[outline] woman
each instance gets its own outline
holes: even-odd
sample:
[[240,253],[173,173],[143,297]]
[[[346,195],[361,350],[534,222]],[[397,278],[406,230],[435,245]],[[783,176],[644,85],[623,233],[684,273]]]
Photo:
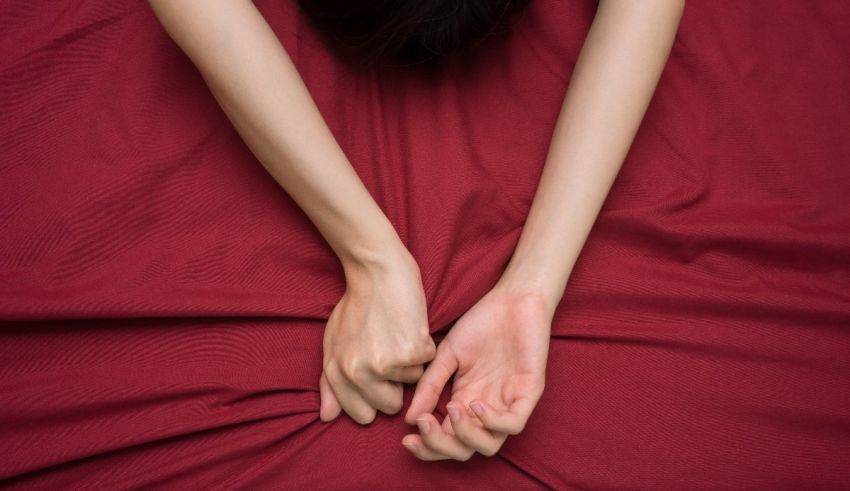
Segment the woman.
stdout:
[[[401,442],[421,460],[467,459],[475,452],[493,456],[509,436],[521,432],[543,391],[551,322],[573,266],[633,140],[669,54],[684,6],[684,0],[601,0],[577,62],[559,116],[536,194],[514,254],[497,284],[456,322],[438,348],[430,338],[424,294],[417,264],[338,146],[286,51],[253,4],[249,0],[207,1],[149,0],[165,29],[197,66],[220,105],[260,162],[306,213],[340,259],[345,273],[346,291],[330,315],[325,329],[320,418],[328,422],[344,411],[361,425],[371,423],[378,411],[394,415],[402,409],[402,383],[417,383],[405,422],[418,425],[419,432],[406,435]],[[365,52],[351,53],[366,62],[393,57],[407,63],[431,62],[481,41],[494,29],[480,29],[482,17],[489,28],[504,26],[506,17],[487,13],[519,10],[508,1],[480,0],[477,10],[460,0],[393,0],[372,13],[375,25],[361,32]],[[337,32],[337,46],[345,48],[345,14],[328,23],[327,13],[304,1],[305,10],[327,33]],[[433,415],[439,396],[452,374],[455,380],[447,417],[441,423]],[[436,32],[445,38],[427,37]]]

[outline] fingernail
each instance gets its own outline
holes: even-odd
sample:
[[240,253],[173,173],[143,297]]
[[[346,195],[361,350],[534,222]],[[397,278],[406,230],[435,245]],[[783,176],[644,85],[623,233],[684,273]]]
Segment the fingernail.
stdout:
[[451,419],[454,422],[458,422],[460,419],[461,415],[459,410],[457,407],[451,406],[453,407],[448,407],[448,411]]
[[418,446],[416,444],[412,443],[408,443],[404,442],[403,444],[406,448],[412,452],[416,452],[418,450]]
[[420,431],[424,434],[427,434],[430,430],[430,422],[426,419],[417,419]]
[[484,410],[483,406],[478,402],[474,402],[470,404],[470,405],[472,409],[475,413],[476,415],[480,416],[483,414]]

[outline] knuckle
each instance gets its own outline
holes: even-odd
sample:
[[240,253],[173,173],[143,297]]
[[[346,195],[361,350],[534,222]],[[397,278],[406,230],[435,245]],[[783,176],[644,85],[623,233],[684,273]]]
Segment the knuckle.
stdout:
[[363,425],[367,425],[374,421],[376,414],[373,410],[372,412],[368,412],[356,415],[352,417],[357,423]]
[[498,453],[498,451],[500,447],[499,445],[486,445],[479,449],[480,453],[488,457],[493,456]]
[[404,364],[408,365],[420,363],[432,359],[436,353],[436,349],[430,335],[425,335],[403,345],[399,350],[399,354]]
[[421,378],[424,373],[424,368],[422,365],[418,365],[413,368],[409,370],[406,376],[409,380],[410,383],[416,383]]
[[481,449],[480,453],[485,456],[490,457],[494,456],[497,452],[488,448],[483,448],[485,449]]
[[420,435],[421,439],[425,442],[427,446],[434,450],[438,452],[443,453],[448,456],[451,453],[445,449],[445,446],[443,441],[440,437],[436,435],[437,432],[433,429],[427,433],[422,434],[420,430]]
[[399,398],[390,402],[387,406],[385,413],[391,415],[396,414],[402,409],[403,405],[403,401]]
[[390,364],[384,355],[380,354],[375,354],[372,360],[368,364],[368,369],[375,373],[380,375],[384,375],[388,372],[391,367],[391,362]]
[[525,422],[518,422],[520,423],[515,423],[510,426],[508,433],[512,435],[517,435],[523,431],[525,426]]
[[353,360],[345,365],[342,371],[346,378],[358,385],[363,384],[367,379],[367,368],[358,360]]
[[453,423],[452,428],[455,437],[459,442],[468,447],[473,447],[475,446],[469,437],[468,433],[463,425]]
[[391,416],[397,414],[400,410],[401,408],[396,406],[392,406],[390,407],[384,408],[382,411],[383,413]]
[[357,364],[355,359],[349,359],[347,360],[340,360],[337,362],[337,366],[341,374],[346,377],[350,377],[350,376],[356,369]]
[[398,353],[401,360],[404,365],[411,364],[418,354],[418,350],[413,343],[405,343],[399,347]]
[[462,461],[466,461],[470,459],[475,452],[474,450],[468,450],[470,451],[465,451],[461,453],[458,457],[458,460]]
[[427,341],[424,345],[423,352],[421,353],[422,357],[428,360],[432,360],[436,354],[436,347],[433,341],[429,336]]

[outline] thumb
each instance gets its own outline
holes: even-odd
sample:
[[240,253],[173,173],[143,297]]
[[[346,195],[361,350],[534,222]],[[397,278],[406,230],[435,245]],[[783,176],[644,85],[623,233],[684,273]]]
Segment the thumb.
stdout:
[[443,342],[437,348],[436,354],[417,383],[410,406],[405,416],[405,423],[412,425],[416,425],[416,418],[422,414],[428,414],[433,413],[442,392],[449,379],[458,368],[458,360],[447,343]]
[[320,419],[325,422],[328,422],[336,418],[341,413],[341,407],[323,371],[320,380]]

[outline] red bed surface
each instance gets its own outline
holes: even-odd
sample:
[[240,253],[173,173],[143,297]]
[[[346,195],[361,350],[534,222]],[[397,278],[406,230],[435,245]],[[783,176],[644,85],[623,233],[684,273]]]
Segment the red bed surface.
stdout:
[[[399,416],[381,416],[364,428],[344,417],[325,425],[318,419],[323,324],[344,288],[341,266],[308,219],[252,156],[215,102],[194,66],[163,31],[145,1],[34,2],[9,0],[0,4],[0,481],[6,489],[123,488],[524,489],[850,489],[850,3],[843,1],[690,1],[649,111],[580,257],[554,321],[545,392],[522,435],[510,437],[497,457],[474,456],[469,462],[420,462],[399,443],[409,428]],[[451,63],[430,79],[403,72],[361,75],[332,56],[288,0],[256,2],[291,55],[339,143],[421,267],[432,331],[437,339],[495,282],[511,254],[528,211],[569,76],[595,10],[595,1],[535,0],[512,37],[491,43],[470,63]]]

